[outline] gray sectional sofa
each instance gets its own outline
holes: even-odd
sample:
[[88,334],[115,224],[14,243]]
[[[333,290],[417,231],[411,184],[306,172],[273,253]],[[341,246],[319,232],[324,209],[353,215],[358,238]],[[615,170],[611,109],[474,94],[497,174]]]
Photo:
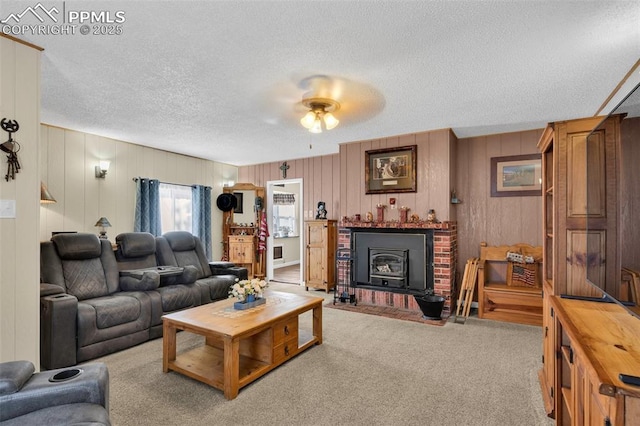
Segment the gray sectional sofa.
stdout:
[[214,275],[203,253],[201,241],[188,232],[174,232],[157,238],[147,233],[127,233],[116,236],[117,248],[115,252],[110,242],[88,233],[57,234],[49,241],[41,243],[41,368],[50,369],[66,367],[127,348],[162,335],[162,315],[228,297],[228,290],[237,278],[246,278],[246,269],[214,263],[217,271],[225,271],[229,274]]

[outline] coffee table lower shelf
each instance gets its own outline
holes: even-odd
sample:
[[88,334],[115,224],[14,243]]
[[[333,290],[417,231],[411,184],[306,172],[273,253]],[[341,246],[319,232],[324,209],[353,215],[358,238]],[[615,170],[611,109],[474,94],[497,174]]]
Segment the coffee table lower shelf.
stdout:
[[[192,378],[224,391],[224,349],[212,346],[204,345],[176,355],[176,359],[168,362],[168,369]],[[274,354],[274,362],[266,362],[243,355],[239,355],[238,387],[242,388],[303,351],[317,343],[318,339],[308,332],[299,331],[297,348],[292,348],[287,356],[283,354],[281,358]],[[276,359],[280,358],[278,363]]]

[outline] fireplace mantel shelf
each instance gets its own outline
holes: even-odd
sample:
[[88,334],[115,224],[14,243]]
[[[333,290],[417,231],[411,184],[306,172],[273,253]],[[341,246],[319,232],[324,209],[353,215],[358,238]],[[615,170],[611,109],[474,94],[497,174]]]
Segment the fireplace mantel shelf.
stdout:
[[418,221],[420,222],[408,222],[402,223],[398,221],[373,222],[359,221],[361,222],[349,221],[341,221],[339,226],[345,228],[366,228],[389,229],[429,229],[448,230],[457,223],[452,221],[433,223],[435,222]]

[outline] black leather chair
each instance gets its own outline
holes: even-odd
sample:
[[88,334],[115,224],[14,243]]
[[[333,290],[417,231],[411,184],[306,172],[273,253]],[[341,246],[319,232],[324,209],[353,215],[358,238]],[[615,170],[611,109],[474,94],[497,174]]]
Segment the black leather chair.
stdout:
[[107,367],[102,363],[87,364],[74,368],[68,368],[36,373],[33,364],[27,361],[0,362],[0,425],[4,426],[89,424],[94,425],[110,425],[109,414],[109,379]]

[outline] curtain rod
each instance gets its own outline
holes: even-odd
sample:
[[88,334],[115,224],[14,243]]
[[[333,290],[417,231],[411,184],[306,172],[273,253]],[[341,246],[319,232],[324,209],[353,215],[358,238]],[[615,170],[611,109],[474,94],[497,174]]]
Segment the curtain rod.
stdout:
[[[159,183],[162,183],[172,185],[188,187],[192,187],[191,188],[197,185],[198,184],[190,184],[192,185],[186,184],[173,183],[169,182],[159,181]],[[131,179],[135,182],[136,182],[140,179],[144,179],[145,178],[135,177]],[[211,187],[207,186],[204,187],[207,188],[211,189]]]

